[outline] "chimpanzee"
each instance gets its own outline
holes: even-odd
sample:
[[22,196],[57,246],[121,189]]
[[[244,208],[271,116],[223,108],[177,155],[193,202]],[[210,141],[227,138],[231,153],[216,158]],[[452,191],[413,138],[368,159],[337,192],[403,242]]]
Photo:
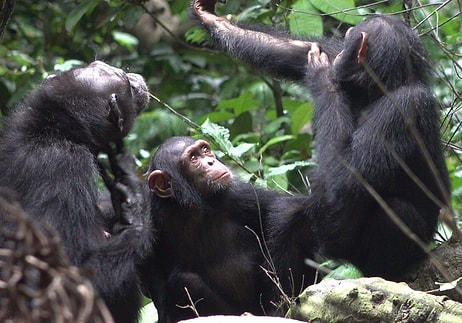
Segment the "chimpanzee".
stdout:
[[[135,118],[148,102],[147,86],[139,74],[127,73],[97,60],[85,68],[77,68],[48,78],[28,96],[25,102],[3,119],[3,126],[0,136],[0,184],[14,191],[24,209],[31,217],[35,223],[52,227],[58,232],[66,251],[74,265],[90,269],[91,278],[96,288],[105,301],[117,322],[136,322],[140,296],[136,271],[136,267],[147,254],[151,245],[151,233],[149,215],[149,207],[141,181],[137,177],[133,158],[121,141],[131,128]],[[105,177],[112,199],[115,219],[113,228],[108,228],[98,207],[98,163],[96,158],[99,152],[108,153],[113,178]],[[5,219],[0,219],[0,223],[5,223]]]
[[[397,278],[405,267],[423,255],[425,251],[400,230],[390,214],[398,217],[422,243],[428,243],[434,234],[440,209],[449,204],[449,179],[442,150],[439,129],[438,104],[429,86],[430,68],[425,48],[419,37],[401,19],[391,16],[377,16],[364,21],[346,33],[344,49],[330,64],[327,56],[314,42],[307,57],[309,62],[307,83],[315,104],[315,122],[319,167],[313,175],[315,185],[308,210],[321,252],[333,256],[347,259],[358,265],[366,275],[379,275],[389,278]],[[375,198],[372,193],[376,193],[381,198]]]
[[234,178],[230,170],[217,158],[206,141],[187,137],[172,137],[163,143],[152,158],[149,169],[147,182],[151,193],[151,209],[154,226],[158,232],[153,260],[147,261],[144,267],[143,283],[158,309],[160,322],[175,321],[200,315],[223,314],[241,314],[245,311],[260,315],[270,308],[269,302],[274,284],[261,267],[265,262],[265,248],[263,234],[268,209],[280,193],[258,188]]
[[[423,246],[431,240],[435,231],[440,208],[449,204],[449,179],[440,142],[438,104],[430,88],[430,66],[425,48],[417,35],[398,18],[382,15],[369,18],[347,32],[344,42],[334,40],[301,41],[275,33],[244,29],[213,13],[215,0],[195,0],[192,6],[194,15],[208,32],[219,48],[275,76],[297,81],[303,80],[311,93],[315,106],[316,153],[319,165],[312,173],[310,179],[312,193],[300,202],[298,211],[288,211],[285,203],[271,210],[268,239],[269,250],[286,291],[300,287],[301,275],[311,272],[302,262],[314,252],[349,261],[356,265],[367,275],[378,275],[391,279],[398,279],[408,265],[415,262],[425,254]],[[413,234],[403,233],[402,227],[407,227]],[[403,221],[404,226],[394,222]],[[420,240],[420,246],[414,240]]]

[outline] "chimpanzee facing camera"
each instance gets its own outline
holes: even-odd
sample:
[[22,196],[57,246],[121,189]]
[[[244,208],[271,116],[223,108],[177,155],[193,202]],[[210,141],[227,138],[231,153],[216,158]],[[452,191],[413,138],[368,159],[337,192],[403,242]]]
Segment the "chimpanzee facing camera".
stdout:
[[[90,268],[92,281],[117,322],[137,322],[140,295],[137,283],[136,266],[147,254],[151,245],[151,235],[149,209],[142,185],[135,172],[134,160],[121,141],[131,128],[136,117],[148,102],[147,87],[142,77],[138,74],[128,73],[98,61],[86,66],[48,77],[41,85],[28,96],[22,105],[3,118],[3,125],[0,135],[0,185],[14,191],[24,209],[36,224],[49,226],[57,231],[68,255],[75,266]],[[105,224],[104,218],[98,207],[98,187],[97,180],[100,170],[96,159],[99,152],[108,153],[113,178],[105,177],[111,196],[117,232]],[[5,219],[0,219],[0,223],[5,223]]]
[[192,4],[193,15],[219,48],[273,76],[304,83],[311,93],[315,111],[314,119],[317,166],[310,176],[312,194],[308,195],[295,212],[287,212],[283,203],[282,208],[271,210],[277,216],[270,216],[268,247],[280,278],[286,291],[301,290],[309,281],[302,282],[302,277],[312,271],[303,263],[313,252],[351,262],[360,268],[368,276],[378,275],[389,279],[399,279],[406,267],[422,258],[426,252],[424,246],[431,241],[435,232],[440,208],[450,205],[449,178],[442,150],[439,128],[438,104],[430,87],[431,70],[426,51],[417,34],[398,18],[380,15],[367,19],[347,32],[345,40],[321,39],[304,40],[259,27],[254,30],[238,26],[228,19],[214,15],[215,0],[195,0]]
[[264,233],[266,218],[272,205],[282,194],[258,188],[234,178],[228,167],[218,160],[207,142],[189,137],[173,137],[163,143],[152,158],[148,173],[148,186],[151,193],[151,212],[157,236],[154,258],[146,262],[144,266],[143,284],[159,312],[159,322],[168,322],[183,319],[215,314],[240,314],[247,312],[262,314],[273,309],[269,302],[273,296],[272,291],[275,286],[263,269],[266,260],[264,255],[266,251]]

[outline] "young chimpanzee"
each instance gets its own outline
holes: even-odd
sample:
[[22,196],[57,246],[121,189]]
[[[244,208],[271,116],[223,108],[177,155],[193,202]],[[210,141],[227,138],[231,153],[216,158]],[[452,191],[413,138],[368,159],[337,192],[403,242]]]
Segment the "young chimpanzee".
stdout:
[[200,315],[223,314],[241,314],[246,311],[255,314],[260,314],[268,310],[269,292],[273,288],[273,284],[261,267],[265,262],[263,236],[262,232],[268,210],[279,193],[258,188],[234,178],[230,170],[217,158],[206,141],[194,139],[190,137],[173,137],[163,143],[152,158],[148,173],[148,186],[151,192],[151,209],[154,225],[157,231],[157,238],[154,259],[145,263],[143,283],[158,309],[160,322],[175,321]]
[[[3,119],[3,126],[0,136],[0,184],[14,191],[24,209],[36,224],[51,226],[58,232],[66,251],[74,265],[89,268],[94,285],[107,304],[117,322],[136,322],[140,296],[137,283],[136,266],[147,254],[151,244],[151,234],[148,205],[142,183],[137,177],[133,158],[123,146],[122,139],[128,133],[136,117],[148,102],[147,86],[139,74],[127,73],[101,62],[94,62],[87,67],[74,69],[59,75],[50,76],[34,91],[27,98],[24,103]],[[114,179],[104,176],[111,194],[115,217],[112,228],[108,228],[98,207],[98,187],[97,178],[99,171],[96,156],[103,151],[108,154]],[[6,219],[0,219],[3,228]]]
[[[344,42],[320,39],[318,43],[298,40],[275,33],[244,29],[214,14],[215,0],[195,0],[193,4],[193,13],[221,49],[275,76],[297,81],[303,80],[311,93],[315,104],[316,151],[319,165],[310,177],[312,194],[305,198],[296,212],[287,212],[285,204],[271,212],[277,215],[272,220],[268,246],[279,274],[288,292],[292,281],[299,287],[302,273],[309,274],[310,270],[303,264],[304,259],[312,254],[314,240],[317,253],[350,261],[356,265],[367,275],[377,275],[397,280],[408,265],[415,262],[425,254],[423,246],[431,240],[435,231],[439,210],[449,203],[449,180],[440,142],[438,105],[429,85],[430,69],[424,46],[417,35],[398,18],[383,16],[371,17],[347,32]],[[407,228],[412,234],[402,232]]]

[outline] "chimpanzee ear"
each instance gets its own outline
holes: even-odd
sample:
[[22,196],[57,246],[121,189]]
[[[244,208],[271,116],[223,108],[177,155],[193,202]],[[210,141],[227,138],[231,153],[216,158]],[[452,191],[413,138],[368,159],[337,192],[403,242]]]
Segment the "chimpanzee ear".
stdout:
[[159,170],[155,170],[149,174],[148,179],[148,185],[151,191],[161,198],[170,198],[173,194],[171,187],[170,175],[163,171]]
[[361,45],[359,51],[358,50],[357,60],[360,65],[364,62],[367,57],[367,50],[368,34],[365,32],[361,32]]

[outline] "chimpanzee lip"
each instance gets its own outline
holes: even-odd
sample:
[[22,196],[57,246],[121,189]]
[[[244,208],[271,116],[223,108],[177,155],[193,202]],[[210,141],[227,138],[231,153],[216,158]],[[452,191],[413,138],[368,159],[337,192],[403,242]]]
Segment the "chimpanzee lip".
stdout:
[[221,180],[227,178],[229,178],[231,176],[230,172],[225,172],[221,175],[219,176],[214,180]]

